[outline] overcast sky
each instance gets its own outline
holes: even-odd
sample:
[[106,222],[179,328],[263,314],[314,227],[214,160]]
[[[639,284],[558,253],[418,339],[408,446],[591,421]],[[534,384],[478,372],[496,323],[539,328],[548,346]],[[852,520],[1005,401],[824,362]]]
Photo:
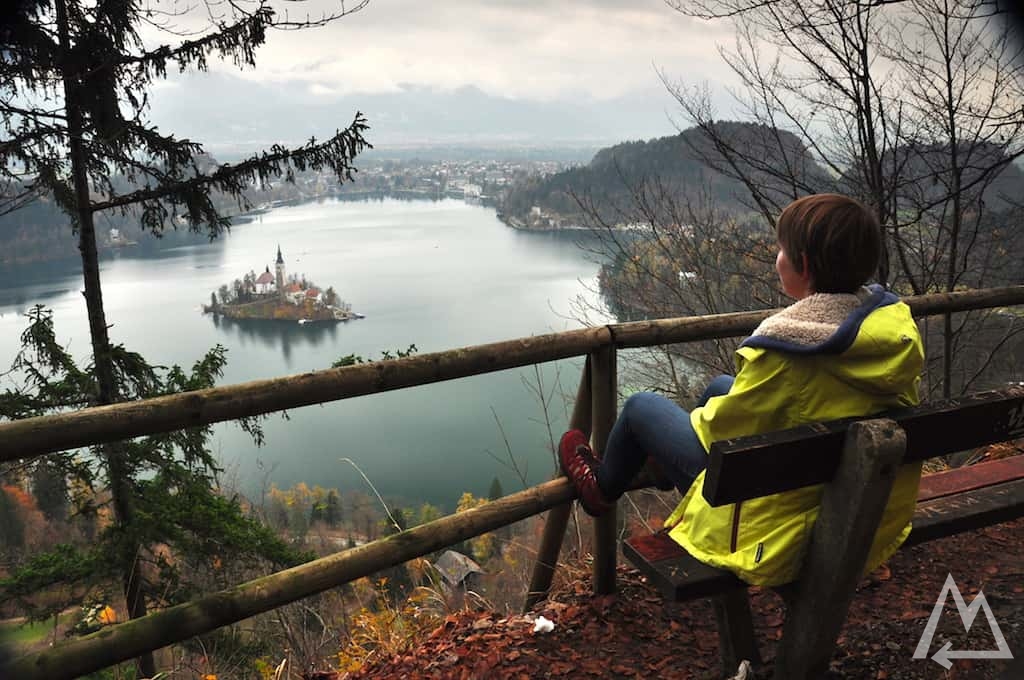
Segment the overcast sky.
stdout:
[[[444,128],[444,121],[416,120],[418,106],[433,96],[435,112],[449,106],[476,106],[452,95],[473,87],[474,102],[505,104],[515,115],[504,121],[493,113],[502,106],[481,107],[480,129],[474,129],[472,111],[464,111],[457,124],[468,139],[499,137],[540,142],[536,124],[517,130],[516,120],[547,116],[552,119],[551,139],[564,139],[575,130],[579,138],[630,139],[668,134],[675,130],[669,119],[674,104],[658,80],[656,68],[693,83],[707,81],[719,91],[728,77],[716,46],[733,44],[729,22],[704,23],[682,16],[658,0],[441,0],[373,0],[362,10],[320,29],[272,32],[257,56],[257,69],[240,72],[229,64],[211,64],[212,76],[175,77],[154,96],[154,119],[214,142],[243,142],[247,135],[259,135],[261,143],[303,120],[303,111],[310,111],[310,123],[322,123],[315,111],[369,102],[378,108],[379,144],[430,140],[435,125]],[[235,124],[234,132],[204,126],[217,117],[212,105],[220,95],[242,105],[251,123]],[[313,16],[338,5],[330,0],[314,0],[306,5]],[[266,109],[266,98],[284,97],[273,110]],[[440,141],[451,141],[452,130],[437,129]],[[292,116],[281,116],[284,104],[293,107]]]
[[[472,84],[488,94],[533,99],[549,99],[584,93],[595,98],[611,98],[657,83],[653,65],[711,75],[723,71],[716,50],[716,41],[731,40],[731,27],[726,23],[700,23],[676,13],[659,0],[443,0],[437,3],[420,0],[372,0],[366,8],[322,29],[293,32],[274,31],[260,57],[262,77],[308,82],[311,92],[378,92],[395,90],[402,82],[450,89]],[[332,3],[319,1],[309,7],[330,7]]]

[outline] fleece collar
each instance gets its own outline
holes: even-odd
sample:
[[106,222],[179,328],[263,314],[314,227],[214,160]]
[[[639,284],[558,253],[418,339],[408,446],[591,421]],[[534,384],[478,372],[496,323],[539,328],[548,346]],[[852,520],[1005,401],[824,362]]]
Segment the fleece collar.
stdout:
[[740,346],[771,349],[800,354],[840,354],[852,345],[863,321],[869,314],[877,309],[898,302],[898,297],[875,284],[850,294],[817,293],[800,300],[764,320],[749,338],[744,341]]

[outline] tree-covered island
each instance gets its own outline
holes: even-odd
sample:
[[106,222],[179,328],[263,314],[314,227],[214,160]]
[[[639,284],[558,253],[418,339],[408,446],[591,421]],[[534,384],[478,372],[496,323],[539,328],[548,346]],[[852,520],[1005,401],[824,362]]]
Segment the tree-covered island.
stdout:
[[303,323],[310,322],[345,321],[363,316],[352,311],[350,305],[340,299],[333,286],[324,290],[302,275],[286,275],[285,264],[279,245],[275,265],[275,271],[271,273],[268,265],[260,275],[252,271],[211,293],[211,304],[202,306],[204,313],[220,314],[233,319],[276,320],[288,320]]

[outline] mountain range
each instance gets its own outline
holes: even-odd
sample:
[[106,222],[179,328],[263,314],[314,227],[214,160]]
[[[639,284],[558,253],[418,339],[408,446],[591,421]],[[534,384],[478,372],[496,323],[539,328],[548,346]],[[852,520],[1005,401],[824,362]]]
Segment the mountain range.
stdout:
[[306,141],[311,135],[321,138],[349,124],[357,110],[363,112],[370,124],[368,138],[378,149],[396,146],[466,145],[500,147],[531,146],[599,147],[625,138],[652,137],[670,133],[675,129],[669,115],[673,102],[663,89],[637,90],[629,95],[606,100],[581,97],[546,101],[517,99],[493,95],[471,86],[448,90],[404,84],[395,92],[340,94],[305,83],[256,82],[220,72],[191,75],[186,84],[170,81],[153,92],[151,118],[163,130],[204,143],[208,150],[224,160],[277,143],[293,144]]

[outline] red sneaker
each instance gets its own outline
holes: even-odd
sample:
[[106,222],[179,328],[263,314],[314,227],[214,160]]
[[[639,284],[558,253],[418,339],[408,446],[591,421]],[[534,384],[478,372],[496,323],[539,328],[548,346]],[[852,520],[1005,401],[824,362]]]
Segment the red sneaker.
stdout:
[[577,491],[582,508],[591,516],[598,517],[612,508],[613,504],[605,499],[598,485],[595,474],[595,469],[599,464],[588,444],[586,436],[580,430],[570,430],[562,436],[559,446],[559,457],[562,470],[570,480]]

